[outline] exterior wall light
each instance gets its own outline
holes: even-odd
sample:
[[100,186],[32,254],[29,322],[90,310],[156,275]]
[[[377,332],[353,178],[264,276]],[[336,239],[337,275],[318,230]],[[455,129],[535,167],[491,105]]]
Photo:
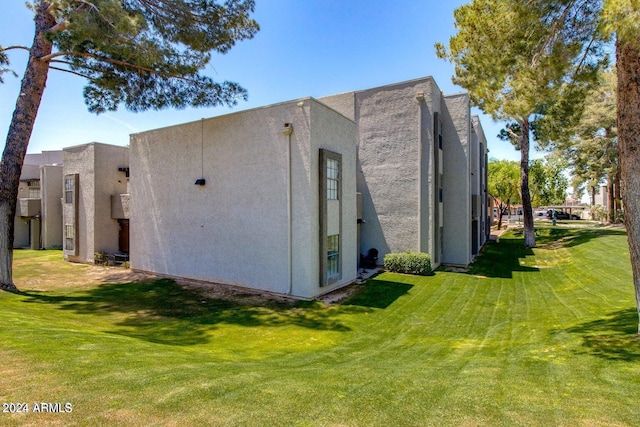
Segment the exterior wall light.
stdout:
[[205,184],[205,180],[204,178],[200,178],[195,181],[195,185],[204,186]]
[[293,127],[292,123],[285,123],[282,129],[282,133],[285,135],[291,135],[293,131]]

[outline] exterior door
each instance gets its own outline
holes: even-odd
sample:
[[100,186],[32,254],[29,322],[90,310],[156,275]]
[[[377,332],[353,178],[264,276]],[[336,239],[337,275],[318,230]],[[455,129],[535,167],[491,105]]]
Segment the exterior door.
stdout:
[[129,253],[129,219],[118,219],[119,225],[119,251],[123,253]]

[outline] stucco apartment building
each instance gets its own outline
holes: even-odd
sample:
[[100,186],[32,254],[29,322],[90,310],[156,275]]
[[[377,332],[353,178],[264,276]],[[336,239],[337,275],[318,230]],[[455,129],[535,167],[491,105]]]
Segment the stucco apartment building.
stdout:
[[309,298],[354,281],[357,275],[356,146],[356,123],[311,97],[166,128],[131,135],[131,268],[166,275],[220,283]]
[[16,211],[14,222],[14,248],[49,249],[61,247],[62,243],[62,215],[60,202],[61,192],[63,152],[59,151],[46,151],[36,154],[26,154],[21,173]]
[[316,99],[306,98],[131,135],[131,268],[165,275],[246,287],[309,299],[350,283],[357,278],[360,253],[376,248],[380,263],[386,253],[409,250],[431,253],[434,264],[468,265],[488,237],[489,225],[486,185],[487,143],[478,118],[471,115],[468,94],[444,95],[430,76],[421,79]]
[[468,265],[487,238],[490,231],[486,191],[487,169],[487,143],[479,118],[470,113],[470,99],[466,93],[444,96],[431,76],[420,79],[359,91],[320,98],[322,102],[355,121],[358,125],[357,142],[358,150],[357,189],[362,195],[362,213],[361,248],[376,248],[381,258],[387,253],[409,250],[429,253],[434,264]]
[[62,210],[62,242],[64,259],[75,262],[94,263],[96,253],[118,254],[127,255],[129,250],[129,148],[93,142],[63,149],[63,171],[60,176],[61,193],[58,203]]

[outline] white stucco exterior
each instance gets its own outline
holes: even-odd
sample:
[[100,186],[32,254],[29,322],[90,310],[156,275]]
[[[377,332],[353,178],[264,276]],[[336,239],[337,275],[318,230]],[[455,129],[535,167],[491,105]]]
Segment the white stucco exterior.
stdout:
[[40,167],[41,185],[41,220],[42,224],[41,233],[41,247],[45,249],[58,248],[62,246],[62,208],[61,204],[62,190],[62,181],[63,169],[62,165],[43,165]]
[[474,125],[477,132],[473,134],[468,94],[444,96],[431,76],[420,79],[359,91],[324,97],[319,100],[354,119],[358,127],[358,156],[357,189],[362,195],[361,251],[365,252],[370,248],[378,249],[380,263],[386,253],[409,250],[430,253],[434,264],[468,265],[477,251],[472,243],[473,234],[477,237],[477,247],[486,241],[473,226],[472,195],[483,199],[486,208],[486,179],[478,179],[472,183],[472,166],[480,171],[480,140],[484,141],[483,149],[486,155],[486,141],[479,121]]
[[443,136],[443,161],[444,165],[443,184],[444,193],[443,198],[443,260],[444,264],[461,265],[467,265],[472,261],[471,240],[471,232],[472,228],[471,219],[471,169],[470,148],[471,126],[470,101],[468,95],[463,93],[444,97],[444,111],[442,116]]
[[61,180],[63,153],[61,149],[60,151],[46,151],[36,154],[26,154],[21,173],[14,227],[14,248],[48,249],[60,247],[62,243],[61,238],[62,216],[60,203],[61,191]]
[[120,252],[120,224],[111,215],[111,196],[127,193],[128,181],[125,170],[129,165],[129,148],[94,142],[64,149],[63,181],[68,177],[75,176],[77,180],[77,195],[73,195],[77,203],[66,202],[63,194],[62,204],[63,214],[63,227],[73,226],[75,230],[75,242],[74,249],[69,249],[63,235],[64,258],[70,261],[86,263],[94,263],[95,252],[103,252],[112,254]]
[[[168,276],[237,286],[309,299],[351,283],[357,278],[359,257],[373,247],[378,250],[380,265],[386,253],[409,250],[430,253],[433,264],[468,265],[488,238],[489,224],[486,187],[487,142],[479,120],[471,114],[468,94],[444,95],[430,76],[419,79],[316,99],[306,98],[134,134],[130,137],[130,148],[94,143],[64,149],[64,171],[37,166],[24,172],[59,181],[58,208],[62,213],[62,227],[43,232],[44,240],[68,242],[64,230],[74,233],[72,245],[64,248],[65,260],[92,263],[96,252],[121,253],[125,234],[132,269]],[[329,173],[329,163],[339,166],[338,177]],[[73,198],[64,192],[66,182],[72,183]],[[338,187],[332,196],[327,189],[337,183]],[[45,210],[56,211],[54,204],[46,204]],[[334,268],[338,251],[339,271]]]
[[[311,98],[299,100],[131,135],[131,268],[172,276],[246,287],[304,298],[310,298],[353,281],[357,273],[356,206],[355,166],[356,162],[355,123]],[[339,282],[323,287],[319,283],[319,226],[320,222],[318,168],[320,148],[342,155],[342,276]],[[197,179],[205,179],[204,185],[195,185]]]

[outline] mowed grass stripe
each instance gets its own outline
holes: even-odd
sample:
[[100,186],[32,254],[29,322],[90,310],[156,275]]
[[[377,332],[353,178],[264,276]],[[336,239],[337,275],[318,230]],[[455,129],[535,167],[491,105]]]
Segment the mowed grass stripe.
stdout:
[[[1,354],[19,364],[0,378],[0,398],[11,401],[37,399],[74,401],[74,413],[31,416],[1,416],[0,425],[241,425],[356,426],[471,425],[478,426],[525,425],[640,425],[636,399],[640,384],[640,347],[634,329],[637,323],[627,255],[623,256],[627,237],[618,230],[551,228],[538,229],[539,248],[525,250],[519,233],[503,235],[499,244],[489,244],[468,273],[436,272],[434,276],[420,277],[384,273],[360,287],[360,294],[340,305],[246,303],[208,299],[181,289],[166,280],[146,284],[81,282],[83,269],[68,268],[57,256],[34,252],[38,266],[31,271],[40,281],[25,295],[0,294]],[[16,261],[26,284],[30,281],[28,255]],[[49,285],[41,273],[54,270],[55,284]]]

